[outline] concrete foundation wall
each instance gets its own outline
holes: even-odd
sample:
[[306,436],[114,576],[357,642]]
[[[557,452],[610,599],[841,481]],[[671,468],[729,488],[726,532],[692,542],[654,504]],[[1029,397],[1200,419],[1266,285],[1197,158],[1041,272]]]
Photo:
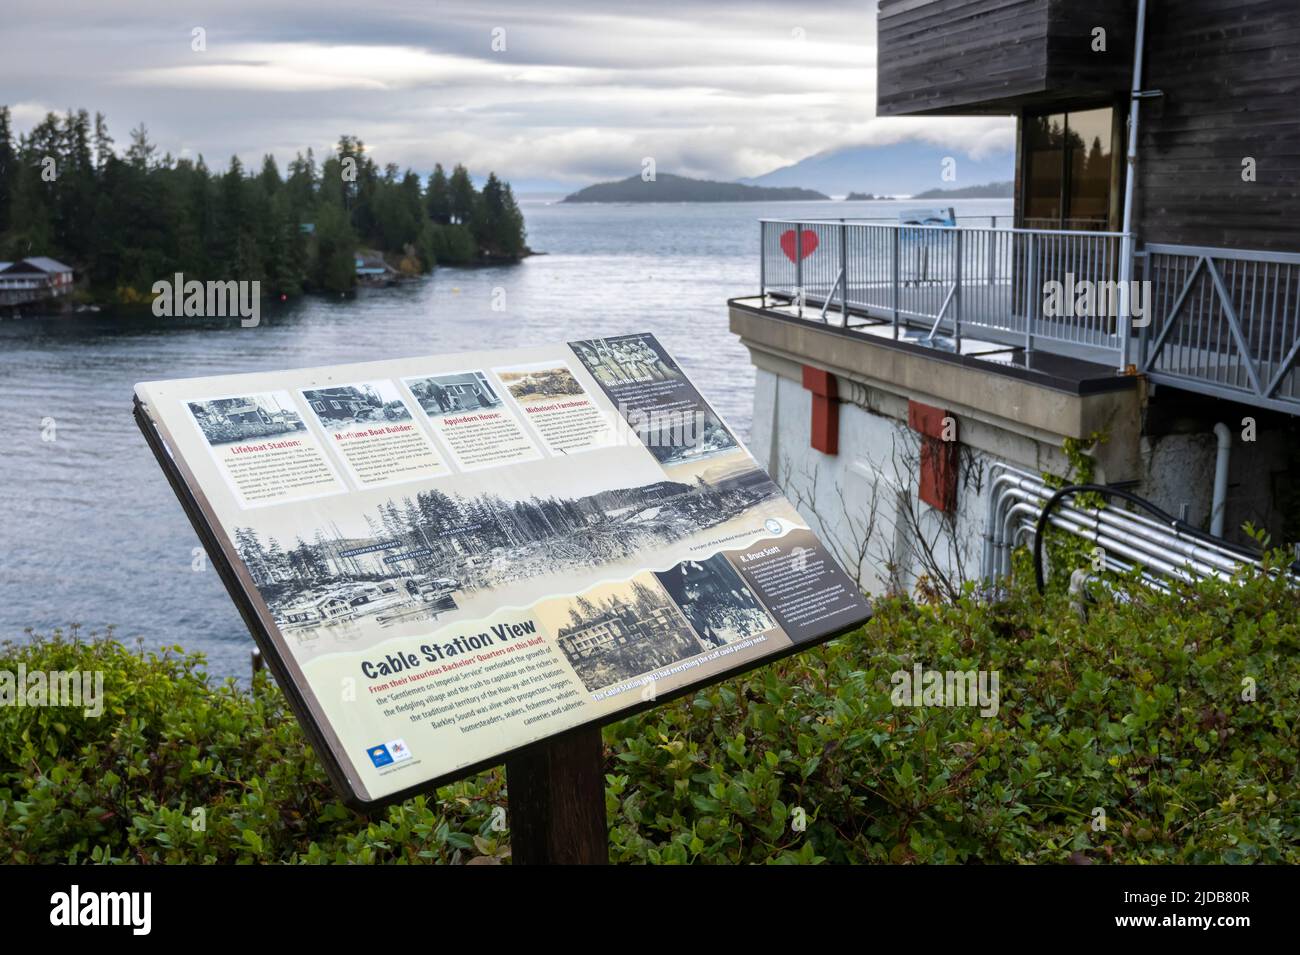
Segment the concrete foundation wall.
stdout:
[[[1087,433],[1056,432],[1055,419],[1082,424],[1097,419],[1097,411],[1077,410],[1059,395],[1048,396],[1061,409],[1056,419],[1044,414],[1042,401],[1032,424],[1021,424],[998,400],[1007,390],[993,375],[983,399],[963,382],[965,401],[944,403],[957,420],[959,446],[956,509],[947,515],[918,499],[920,436],[908,426],[908,400],[931,401],[945,383],[937,382],[925,389],[863,377],[853,370],[834,366],[839,396],[838,454],[827,455],[811,448],[812,393],[803,386],[800,356],[743,335],[757,369],[750,448],[832,550],[843,567],[869,593],[930,588],[942,594],[979,575],[991,466],[999,460],[1036,473],[1068,474],[1069,463],[1060,446],[1066,437],[1087,438]],[[1121,414],[1115,396],[1103,396],[1111,440],[1098,449],[1096,476],[1102,483],[1119,481],[1176,516],[1187,503],[1189,520],[1208,529],[1217,444],[1210,420],[1183,421],[1176,430],[1159,436],[1142,434],[1142,403],[1136,400]],[[1285,479],[1289,451],[1285,432],[1260,430],[1253,441],[1242,441],[1240,422],[1235,423],[1226,524],[1230,538],[1243,521],[1279,528],[1277,485]],[[1019,393],[1016,402],[1034,401],[1034,394]]]
[[907,426],[905,401],[902,419],[847,401],[840,403],[838,455],[826,455],[809,448],[810,393],[798,382],[762,368],[757,371],[755,413],[750,448],[835,554],[842,566],[869,593],[914,589],[920,581],[938,585],[937,577],[955,580],[978,577],[988,467],[996,458],[968,447],[960,457],[957,511],[951,518],[917,499],[916,491],[919,472],[919,436]]

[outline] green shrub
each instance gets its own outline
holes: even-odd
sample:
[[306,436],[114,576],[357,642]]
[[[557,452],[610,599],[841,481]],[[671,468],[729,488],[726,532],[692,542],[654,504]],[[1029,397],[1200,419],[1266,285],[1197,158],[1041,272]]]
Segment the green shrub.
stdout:
[[[605,728],[611,860],[664,863],[958,862],[1300,862],[1300,597],[1278,575],[1252,574],[1232,584],[1206,583],[1162,595],[1121,583],[1082,620],[1060,593],[1042,599],[1015,582],[1003,602],[930,606],[899,599],[879,600],[873,623],[851,635]],[[508,835],[492,831],[493,807],[507,804],[503,772],[495,770],[365,818],[340,804],[275,686],[260,676],[246,689],[210,683],[196,654],[134,652],[109,639],[82,639],[74,634],[3,646],[0,668],[104,670],[110,710],[98,721],[61,709],[0,708],[0,857],[19,862],[453,862],[508,853]],[[976,708],[894,707],[890,674],[917,664],[933,670],[998,670],[1001,708],[987,719]],[[206,813],[205,831],[192,827],[196,806]],[[1254,680],[1255,701],[1243,700],[1244,679]],[[1093,827],[1097,808],[1105,812],[1105,830]]]

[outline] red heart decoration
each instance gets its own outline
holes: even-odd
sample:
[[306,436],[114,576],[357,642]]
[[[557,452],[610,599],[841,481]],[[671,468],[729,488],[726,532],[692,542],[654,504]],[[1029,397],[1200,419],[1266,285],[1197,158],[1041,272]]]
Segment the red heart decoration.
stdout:
[[792,262],[796,262],[798,258],[808,258],[816,249],[819,241],[817,233],[811,230],[803,230],[801,240],[801,249],[797,249],[796,231],[792,229],[783,233],[780,238],[780,244],[784,253]]

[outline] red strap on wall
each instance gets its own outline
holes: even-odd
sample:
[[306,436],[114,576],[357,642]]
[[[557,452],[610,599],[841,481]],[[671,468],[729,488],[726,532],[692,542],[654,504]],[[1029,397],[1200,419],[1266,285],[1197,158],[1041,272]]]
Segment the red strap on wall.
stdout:
[[812,392],[811,447],[828,455],[838,454],[839,406],[836,376],[830,372],[804,365],[802,369],[803,386]]
[[956,510],[959,445],[956,416],[946,410],[909,400],[908,409],[909,426],[921,434],[919,498],[942,512],[950,513]]

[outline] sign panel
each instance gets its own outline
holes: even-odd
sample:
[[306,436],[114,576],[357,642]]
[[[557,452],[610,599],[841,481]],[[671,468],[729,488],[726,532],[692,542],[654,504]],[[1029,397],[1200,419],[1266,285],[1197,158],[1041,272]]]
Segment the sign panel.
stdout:
[[859,626],[871,613],[864,599],[795,510],[652,334],[637,334],[513,351],[398,360],[283,372],[142,383],[136,387],[136,418],[338,788],[357,806],[388,802],[497,763],[515,749],[576,727],[606,722]]

